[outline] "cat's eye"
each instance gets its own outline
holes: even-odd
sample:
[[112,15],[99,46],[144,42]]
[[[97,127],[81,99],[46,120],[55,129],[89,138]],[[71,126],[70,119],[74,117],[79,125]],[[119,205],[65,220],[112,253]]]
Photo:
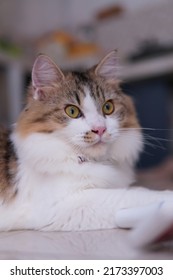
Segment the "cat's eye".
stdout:
[[113,113],[114,111],[114,105],[112,100],[109,100],[105,102],[102,108],[102,110],[104,114],[105,115],[109,115]]
[[82,116],[82,114],[80,110],[77,106],[73,105],[68,105],[67,107],[66,105],[65,111],[68,116],[72,118],[78,118]]

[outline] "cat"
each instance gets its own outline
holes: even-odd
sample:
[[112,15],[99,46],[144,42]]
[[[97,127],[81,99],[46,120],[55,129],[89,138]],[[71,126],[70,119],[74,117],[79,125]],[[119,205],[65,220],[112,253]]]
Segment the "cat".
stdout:
[[[32,71],[32,80],[28,90],[26,104],[11,132],[1,131],[0,136],[0,231],[26,229],[54,231],[69,231],[107,229],[120,227],[129,228],[139,223],[140,219],[144,220],[145,212],[149,216],[157,210],[161,209],[172,211],[173,191],[153,191],[143,188],[130,186],[135,182],[134,168],[140,153],[143,149],[143,141],[142,132],[132,99],[121,91],[117,75],[117,55],[115,50],[105,56],[97,65],[84,72],[62,72],[58,66],[46,55],[39,55],[34,63]],[[169,215],[168,224],[172,224],[172,216]],[[134,219],[134,212],[138,214]],[[151,213],[146,209],[151,209]]]

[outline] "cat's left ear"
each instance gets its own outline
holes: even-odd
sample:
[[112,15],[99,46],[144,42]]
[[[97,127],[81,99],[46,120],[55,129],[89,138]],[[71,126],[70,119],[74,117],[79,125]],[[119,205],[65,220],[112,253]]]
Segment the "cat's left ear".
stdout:
[[117,70],[118,66],[117,51],[115,50],[113,50],[104,57],[96,67],[95,70],[95,75],[104,78],[105,80],[106,81],[110,83],[115,83],[118,79],[118,75]]
[[44,88],[47,87],[51,87],[55,85],[53,84],[57,84],[61,82],[65,78],[63,73],[49,57],[45,55],[39,55],[36,60],[33,66],[32,73],[32,80],[33,92],[33,98],[37,100],[38,99],[39,100],[43,99],[44,95]]

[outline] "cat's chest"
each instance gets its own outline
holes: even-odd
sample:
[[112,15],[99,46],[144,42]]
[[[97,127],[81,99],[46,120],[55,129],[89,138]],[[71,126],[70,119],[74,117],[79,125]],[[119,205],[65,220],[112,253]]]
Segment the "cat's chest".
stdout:
[[22,198],[28,201],[32,200],[41,201],[50,201],[54,200],[56,203],[66,197],[72,194],[87,188],[119,188],[126,187],[132,182],[133,178],[133,174],[131,170],[127,170],[110,165],[96,162],[78,161],[67,160],[67,161],[62,163],[58,171],[54,174],[44,173],[40,173],[36,171],[23,166],[18,174],[19,182],[18,189],[19,187],[19,192]]
[[15,133],[13,139],[18,149],[18,154],[21,162],[18,174],[18,179],[20,191],[21,193],[28,192],[34,197],[36,191],[39,195],[43,193],[47,196],[51,195],[57,198],[67,195],[78,190],[89,188],[108,188],[127,187],[132,181],[131,169],[118,165],[114,165],[106,159],[104,157],[104,161],[100,159],[95,160],[83,157],[83,153],[77,154],[75,150],[65,142],[55,137],[46,136],[35,134],[32,135],[23,140]]

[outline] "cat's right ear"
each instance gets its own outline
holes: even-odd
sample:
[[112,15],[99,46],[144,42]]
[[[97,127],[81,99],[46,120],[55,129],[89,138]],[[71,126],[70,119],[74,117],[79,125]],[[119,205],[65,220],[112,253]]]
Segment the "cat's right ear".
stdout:
[[104,57],[96,67],[95,70],[95,75],[100,77],[104,78],[106,82],[110,83],[114,83],[117,82],[118,78],[118,63],[117,54],[117,50],[113,50]]
[[49,57],[45,55],[39,55],[36,60],[33,66],[32,73],[32,80],[33,94],[33,98],[37,100],[41,100],[44,99],[44,88],[47,87],[51,87],[61,82],[65,78],[63,73]]

